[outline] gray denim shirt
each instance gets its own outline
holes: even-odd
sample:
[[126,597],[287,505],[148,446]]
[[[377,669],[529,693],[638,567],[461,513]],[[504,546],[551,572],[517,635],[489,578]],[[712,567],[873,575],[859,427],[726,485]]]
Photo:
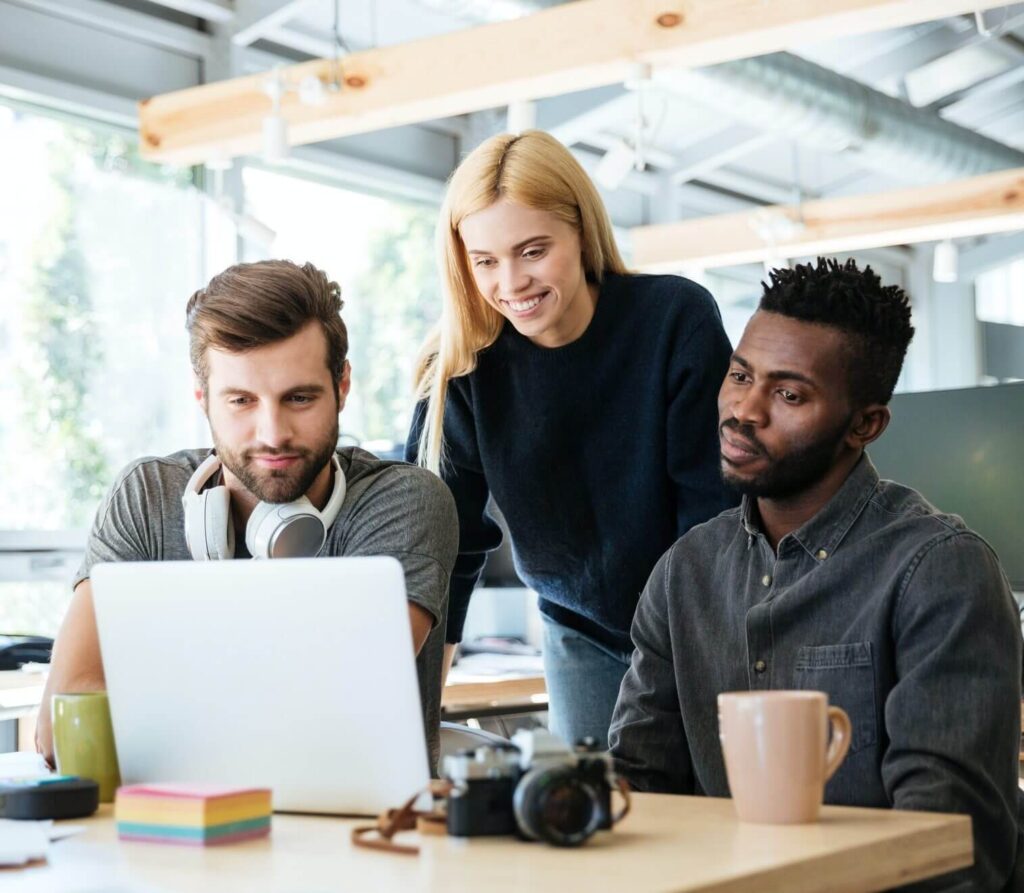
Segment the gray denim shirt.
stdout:
[[609,743],[619,770],[637,790],[728,797],[729,792],[718,736],[716,695],[731,690],[818,689],[849,714],[854,729],[848,757],[826,787],[826,803],[970,814],[974,823],[975,867],[913,889],[1017,892],[1021,875],[1011,875],[1023,840],[1017,815],[1022,648],[1017,612],[1005,577],[991,548],[956,516],[941,514],[914,490],[879,478],[866,455],[830,502],[805,525],[781,539],[775,553],[756,525],[755,502],[749,500],[688,532],[659,560],[642,595],[631,630],[635,649],[612,720]]

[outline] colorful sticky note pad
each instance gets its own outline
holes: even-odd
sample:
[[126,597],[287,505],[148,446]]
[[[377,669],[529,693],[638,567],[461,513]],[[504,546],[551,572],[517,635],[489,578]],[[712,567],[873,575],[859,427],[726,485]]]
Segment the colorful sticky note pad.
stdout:
[[118,789],[115,802],[115,819],[120,839],[194,845],[222,844],[268,835],[270,830],[271,793],[269,789],[179,784],[129,785]]

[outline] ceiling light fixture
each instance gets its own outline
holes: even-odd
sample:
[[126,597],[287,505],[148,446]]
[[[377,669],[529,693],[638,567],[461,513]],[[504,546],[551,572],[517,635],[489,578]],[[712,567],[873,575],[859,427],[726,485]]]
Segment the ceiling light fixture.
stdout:
[[932,276],[934,281],[938,283],[955,283],[958,278],[958,249],[956,243],[949,238],[936,244],[934,250]]
[[536,129],[536,106],[534,102],[527,100],[520,100],[509,104],[507,108],[507,119],[506,124],[507,132],[518,135],[529,129]]
[[288,137],[287,122],[282,112],[282,100],[287,90],[287,86],[280,70],[276,68],[271,78],[264,82],[263,88],[271,102],[271,113],[264,118],[262,124],[262,153],[264,160],[270,163],[278,163],[288,156]]

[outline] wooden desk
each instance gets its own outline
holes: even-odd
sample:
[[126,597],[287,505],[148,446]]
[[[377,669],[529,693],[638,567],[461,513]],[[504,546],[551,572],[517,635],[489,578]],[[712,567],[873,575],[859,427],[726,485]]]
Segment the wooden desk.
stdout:
[[44,672],[32,673],[17,671],[0,671],[0,752],[7,750],[31,749],[34,730],[34,718],[41,700],[47,676]]
[[537,675],[494,679],[483,681],[451,682],[442,690],[442,718],[446,720],[517,713],[543,711],[547,709],[548,701],[544,675]]
[[639,794],[632,813],[615,832],[600,834],[580,849],[566,850],[504,838],[455,839],[444,836],[423,838],[421,855],[410,857],[353,848],[348,837],[353,820],[277,815],[270,839],[205,850],[157,844],[118,843],[108,807],[85,823],[86,833],[51,844],[49,863],[3,873],[4,893],[49,893],[67,890],[159,891],[281,893],[315,890],[391,891],[479,891],[625,893],[678,891],[716,893],[869,893],[952,870],[972,863],[970,820],[960,816],[827,807],[818,825],[775,827],[738,824],[730,800]]
[[15,719],[35,712],[41,700],[46,680],[46,672],[32,673],[17,670],[0,671],[0,721]]

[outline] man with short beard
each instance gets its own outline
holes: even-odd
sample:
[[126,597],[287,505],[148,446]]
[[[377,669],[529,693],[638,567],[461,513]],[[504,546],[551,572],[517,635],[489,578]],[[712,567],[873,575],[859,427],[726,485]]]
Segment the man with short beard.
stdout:
[[[82,565],[73,581],[74,595],[54,646],[52,666],[37,725],[36,747],[52,762],[51,692],[105,689],[89,580],[92,566],[101,561],[224,559],[257,557],[389,555],[403,565],[431,767],[437,760],[441,674],[449,579],[459,542],[454,502],[444,483],[428,471],[403,463],[385,462],[356,447],[338,448],[339,417],[350,388],[347,335],[338,285],[310,263],[300,267],[287,261],[269,261],[230,267],[190,298],[186,318],[197,398],[207,417],[215,449],[187,449],[165,457],[137,459],[120,474],[98,510]],[[279,524],[282,503],[301,516],[293,525]]]
[[722,477],[742,494],[741,505],[688,532],[659,560],[642,595],[631,631],[635,649],[614,712],[609,741],[619,771],[640,791],[729,796],[715,706],[718,693],[737,690],[805,689],[822,691],[852,719],[852,739],[848,756],[825,788],[826,803],[970,814],[973,822],[975,865],[913,889],[961,891],[1024,891],[1024,846],[1017,814],[1022,652],[1021,631],[1008,583],[991,548],[957,517],[940,513],[916,491],[879,478],[864,449],[882,434],[890,418],[889,403],[913,331],[908,297],[898,287],[884,287],[871,269],[820,259],[817,264],[775,271],[735,351],[718,399]]

